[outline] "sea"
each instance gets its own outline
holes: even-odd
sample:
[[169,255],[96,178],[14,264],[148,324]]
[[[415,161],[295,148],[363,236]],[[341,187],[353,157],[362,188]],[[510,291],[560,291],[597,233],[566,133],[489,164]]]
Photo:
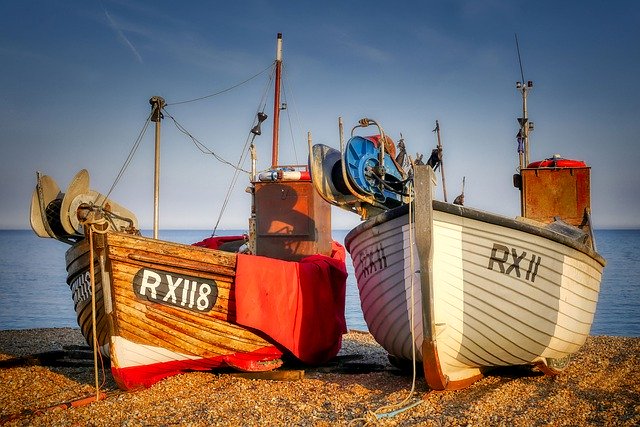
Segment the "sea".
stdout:
[[[70,291],[67,285],[64,256],[69,245],[50,239],[39,238],[30,230],[0,230],[0,330],[69,327],[77,327]],[[607,261],[602,281],[600,294],[591,334],[598,335],[640,337],[640,230],[595,230],[595,237],[598,250]],[[347,257],[347,268],[348,272],[345,315],[348,329],[368,331],[362,313],[351,259]],[[159,239],[183,243],[193,243],[210,236],[211,232],[200,230],[166,230],[159,232]],[[342,243],[348,231],[344,230],[333,230],[333,239]],[[243,234],[238,230],[229,230],[216,233],[220,235]],[[150,236],[151,232],[146,230],[145,235]]]

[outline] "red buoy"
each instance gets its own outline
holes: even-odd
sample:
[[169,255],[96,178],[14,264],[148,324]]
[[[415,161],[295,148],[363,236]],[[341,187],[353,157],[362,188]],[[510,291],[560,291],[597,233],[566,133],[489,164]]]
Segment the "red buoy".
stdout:
[[528,169],[547,168],[572,168],[587,167],[585,161],[568,159],[563,158],[558,155],[554,155],[553,157],[540,161],[530,163],[527,167]]

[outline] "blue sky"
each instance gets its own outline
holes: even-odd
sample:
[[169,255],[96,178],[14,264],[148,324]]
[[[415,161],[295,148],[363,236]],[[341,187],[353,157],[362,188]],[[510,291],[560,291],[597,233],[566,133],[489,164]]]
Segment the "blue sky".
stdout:
[[[640,54],[640,3],[635,1],[412,1],[408,2],[312,1],[183,2],[167,1],[24,1],[4,1],[0,6],[0,201],[0,228],[28,228],[29,204],[37,170],[52,176],[63,190],[78,170],[88,168],[92,178],[92,188],[107,193],[149,113],[149,97],[159,94],[170,104],[208,95],[232,86],[266,69],[274,58],[276,33],[283,32],[287,110],[282,115],[281,163],[306,163],[306,133],[311,130],[314,142],[338,147],[337,119],[341,115],[348,130],[364,115],[378,120],[396,141],[402,131],[410,153],[428,153],[435,144],[434,122],[441,121],[447,189],[451,199],[460,192],[462,177],[466,177],[465,204],[513,217],[519,214],[518,194],[511,181],[518,163],[515,138],[522,100],[514,85],[520,78],[514,34],[518,34],[526,79],[535,81],[529,100],[529,114],[536,127],[531,137],[531,160],[546,158],[556,153],[586,161],[592,168],[592,211],[596,228],[640,227],[640,141],[638,137]],[[234,170],[201,152],[166,118],[162,130],[160,228],[212,229]],[[200,102],[167,106],[169,113],[204,145],[232,163],[238,162],[269,76],[263,74],[236,89]],[[150,130],[111,197],[136,213],[143,229],[153,226],[153,134]],[[220,224],[225,229],[246,229],[249,212],[248,178],[242,174]],[[268,125],[258,141],[260,169],[270,162],[270,133]],[[350,228],[360,221],[352,214],[334,211],[334,228]]]

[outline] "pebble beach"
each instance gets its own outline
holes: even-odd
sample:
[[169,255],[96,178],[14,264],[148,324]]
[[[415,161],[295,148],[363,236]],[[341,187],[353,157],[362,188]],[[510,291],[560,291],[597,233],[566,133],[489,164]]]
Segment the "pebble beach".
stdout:
[[10,426],[171,426],[175,425],[212,426],[358,426],[369,425],[402,426],[418,425],[431,426],[640,426],[640,338],[591,336],[561,375],[549,377],[524,366],[495,370],[467,389],[453,392],[435,392],[428,389],[419,371],[414,382],[412,372],[401,372],[389,364],[385,352],[368,333],[352,331],[344,336],[343,347],[335,361],[321,367],[292,367],[282,375],[286,380],[253,379],[228,373],[192,372],[168,378],[147,389],[124,393],[117,389],[108,368],[98,370],[102,400],[95,401],[96,391],[93,358],[49,363],[24,356],[58,351],[91,353],[77,328],[0,331],[0,424]]

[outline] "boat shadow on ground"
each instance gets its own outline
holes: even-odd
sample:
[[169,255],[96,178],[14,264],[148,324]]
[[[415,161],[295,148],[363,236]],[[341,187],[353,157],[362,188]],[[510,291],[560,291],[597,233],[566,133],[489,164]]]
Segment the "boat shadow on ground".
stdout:
[[[413,374],[411,362],[399,360],[392,357],[365,331],[350,331],[344,338],[342,348],[337,356],[323,364],[316,366],[305,365],[291,357],[285,357],[283,366],[276,370],[263,373],[248,373],[238,372],[231,369],[220,369],[205,372],[218,375],[229,375],[253,379],[277,380],[286,381],[308,378],[326,379],[333,382],[338,377],[345,377],[338,381],[342,383],[361,382],[365,386],[371,381],[376,382],[379,375],[371,374],[383,374],[388,378],[394,379],[398,390],[411,386]],[[0,369],[39,366],[61,375],[81,385],[95,385],[95,372],[92,348],[86,345],[79,345],[76,340],[55,339],[52,344],[58,344],[40,349],[49,351],[28,354],[35,348],[22,348],[10,340],[0,340],[0,352],[6,356],[0,362]],[[501,383],[515,379],[540,376],[544,374],[529,366],[495,367],[485,373],[485,378],[492,378]],[[98,374],[101,387],[108,390],[116,390],[117,386],[111,374],[108,359],[98,358]],[[430,391],[424,383],[422,363],[418,362],[415,367],[416,387],[425,391]]]
[[[63,349],[25,355],[13,355],[0,351],[5,357],[0,363],[0,370],[10,369],[38,367],[46,369],[52,373],[61,375],[65,377],[69,380],[82,386],[87,385],[92,386],[96,384],[93,351],[87,346],[69,345],[71,346],[64,346]],[[109,360],[104,358],[98,358],[98,381],[102,388],[111,389],[118,388],[111,374]]]
[[[16,421],[21,425],[92,425],[97,410],[109,415],[103,425],[170,425],[178,418],[183,424],[204,425],[264,425],[266,420],[275,421],[269,425],[310,425],[312,419],[322,425],[352,425],[355,419],[363,419],[391,405],[406,405],[407,398],[422,404],[397,415],[392,422],[396,425],[535,425],[565,425],[567,419],[575,420],[575,425],[638,425],[638,362],[640,342],[637,338],[591,337],[564,372],[554,377],[548,377],[524,367],[504,368],[493,371],[466,389],[453,392],[432,392],[426,385],[421,370],[416,370],[414,394],[412,375],[392,366],[385,352],[370,335],[351,332],[345,336],[340,356],[319,367],[305,367],[303,379],[296,381],[256,381],[213,372],[190,373],[167,378],[147,389],[131,393],[117,391],[106,368],[105,401],[95,403],[95,410],[46,410],[60,407],[61,402],[79,401],[95,394],[93,360],[84,360],[81,366],[55,367],[26,365],[0,369],[0,421]],[[75,333],[51,331],[15,332],[0,331],[0,361],[45,351],[56,351],[74,341]],[[167,402],[171,402],[171,411],[166,411]]]

